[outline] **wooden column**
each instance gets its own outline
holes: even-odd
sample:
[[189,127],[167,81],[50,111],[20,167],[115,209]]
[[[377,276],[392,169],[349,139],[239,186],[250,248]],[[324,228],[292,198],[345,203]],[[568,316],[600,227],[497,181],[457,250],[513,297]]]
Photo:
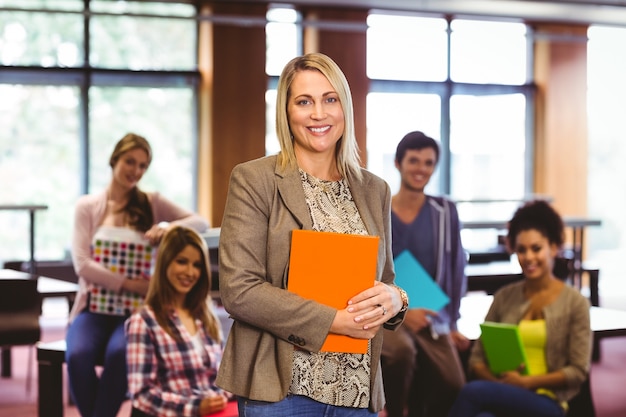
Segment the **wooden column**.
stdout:
[[[198,29],[198,67],[201,77],[198,93],[198,109],[199,114],[198,127],[198,153],[196,162],[198,175],[197,180],[197,199],[198,213],[210,220],[213,226],[212,215],[213,193],[212,173],[213,169],[212,129],[213,113],[213,105],[212,96],[214,76],[213,71],[213,25],[207,20],[201,20]],[[208,6],[201,6],[199,16],[210,18],[213,10]]]
[[587,214],[587,153],[588,142],[587,119],[587,26],[535,24],[535,78],[537,86],[535,160],[535,192],[552,196],[556,207],[562,215],[575,216],[583,216]]
[[366,27],[367,11],[335,8],[304,8],[302,10],[305,22],[311,23],[306,28],[304,40],[305,52],[320,52],[329,56],[340,66],[346,77],[351,89],[354,107],[355,130],[363,166],[367,164],[366,131],[366,100],[369,89],[369,80],[366,74]]
[[266,50],[265,23],[266,5],[215,3],[208,3],[207,12],[218,17],[211,22],[201,47],[212,53],[203,64],[203,87],[199,103],[204,103],[200,114],[201,144],[199,160],[209,168],[200,166],[199,194],[204,205],[209,205],[211,226],[217,227],[221,225],[231,170],[238,163],[265,156],[265,117],[266,111],[265,94],[268,80],[265,72]]

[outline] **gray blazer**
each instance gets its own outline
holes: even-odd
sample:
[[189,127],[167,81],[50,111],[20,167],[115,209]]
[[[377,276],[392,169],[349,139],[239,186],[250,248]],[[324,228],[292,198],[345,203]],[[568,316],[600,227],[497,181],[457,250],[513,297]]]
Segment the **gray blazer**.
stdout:
[[[304,299],[286,290],[291,236],[291,230],[313,228],[298,170],[293,168],[280,169],[277,165],[277,156],[270,156],[240,164],[233,169],[220,233],[219,256],[220,295],[225,308],[234,320],[225,348],[216,383],[222,388],[239,396],[261,401],[276,402],[286,397],[291,382],[294,344],[309,351],[319,351],[330,329],[336,310],[313,301]],[[377,265],[377,279],[390,284],[394,280],[393,257],[391,252],[390,191],[388,184],[364,169],[362,181],[349,176],[348,181],[353,198],[369,233],[380,237]],[[385,406],[380,363],[382,329],[370,344],[372,357],[370,409],[377,412]],[[401,323],[405,315],[399,314],[384,326],[395,330]]]

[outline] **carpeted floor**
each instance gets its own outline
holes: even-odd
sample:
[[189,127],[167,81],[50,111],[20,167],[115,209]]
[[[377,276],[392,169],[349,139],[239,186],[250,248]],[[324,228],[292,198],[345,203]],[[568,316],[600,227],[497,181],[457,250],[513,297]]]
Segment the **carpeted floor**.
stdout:
[[[603,340],[601,346],[602,356],[600,362],[593,364],[591,373],[592,391],[595,404],[597,417],[626,417],[626,397],[623,393],[626,371],[626,336]],[[38,415],[37,402],[37,375],[36,352],[32,347],[32,359],[30,363],[32,379],[30,393],[26,392],[26,378],[29,361],[28,357],[29,347],[16,347],[12,349],[13,358],[12,363],[13,374],[11,378],[0,378],[0,417],[34,417]],[[44,307],[44,313],[41,320],[42,326],[42,341],[48,341],[57,340],[64,337],[66,318],[66,307],[53,300],[48,300]],[[626,304],[620,299],[607,299],[602,304],[609,307],[626,309]],[[66,404],[64,417],[80,417],[76,407]],[[117,417],[128,417],[130,413],[130,405],[127,401],[122,407]],[[67,400],[67,392],[63,397]],[[65,390],[68,384],[64,382]]]

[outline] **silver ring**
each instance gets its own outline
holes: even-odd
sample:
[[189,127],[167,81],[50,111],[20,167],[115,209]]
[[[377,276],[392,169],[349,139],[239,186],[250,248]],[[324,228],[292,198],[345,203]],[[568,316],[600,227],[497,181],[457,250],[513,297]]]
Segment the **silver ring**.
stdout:
[[382,314],[385,315],[387,314],[387,310],[385,306],[383,305],[378,305],[382,308],[383,312]]

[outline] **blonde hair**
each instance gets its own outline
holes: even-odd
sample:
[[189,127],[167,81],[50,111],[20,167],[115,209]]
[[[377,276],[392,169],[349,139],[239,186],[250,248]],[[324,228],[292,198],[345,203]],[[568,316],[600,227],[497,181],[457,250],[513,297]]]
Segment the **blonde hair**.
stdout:
[[281,149],[277,159],[282,167],[290,166],[297,167],[297,162],[293,144],[293,137],[290,129],[287,110],[289,100],[291,93],[291,85],[297,73],[301,71],[318,71],[325,76],[338,95],[344,115],[345,125],[343,133],[337,144],[336,155],[337,167],[344,179],[349,172],[361,179],[361,169],[354,125],[353,106],[350,88],[345,76],[337,64],[329,57],[320,53],[310,53],[293,59],[286,64],[279,79],[277,90],[276,119],[276,131]]
[[159,324],[174,338],[176,333],[167,320],[169,313],[169,308],[173,305],[173,301],[177,294],[175,289],[168,280],[167,269],[185,247],[189,245],[197,249],[201,255],[200,277],[191,290],[186,295],[183,307],[188,310],[194,319],[200,319],[207,333],[216,341],[221,343],[221,333],[218,321],[212,309],[210,297],[211,279],[207,246],[205,241],[195,230],[176,224],[166,231],[160,243],[154,273],[151,279],[145,301],[153,310]]

